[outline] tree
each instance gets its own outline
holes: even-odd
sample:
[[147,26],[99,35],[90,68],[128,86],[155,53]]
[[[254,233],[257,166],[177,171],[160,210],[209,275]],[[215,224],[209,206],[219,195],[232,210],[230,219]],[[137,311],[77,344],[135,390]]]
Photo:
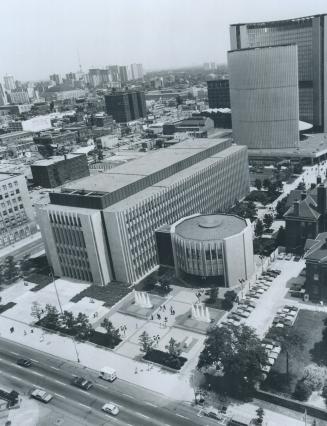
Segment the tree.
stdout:
[[89,322],[89,320],[86,314],[79,312],[75,320],[74,328],[74,332],[76,339],[83,340],[87,340],[92,333],[93,329]]
[[170,284],[169,283],[166,279],[162,278],[159,278],[158,280],[160,291],[162,294],[166,294],[170,292],[171,290]]
[[293,394],[294,398],[298,399],[300,401],[307,401],[310,396],[312,392],[312,391],[308,385],[302,380],[299,380],[297,383]]
[[302,181],[298,184],[297,189],[300,190],[304,191],[306,190],[306,186],[304,181]]
[[121,338],[119,330],[114,328],[114,327],[111,321],[107,318],[105,318],[101,324],[102,327],[106,329],[106,335],[109,342],[110,343],[114,346],[119,342]]
[[60,316],[61,322],[62,320],[62,325],[68,329],[68,330],[72,330],[74,327],[75,323],[75,319],[73,313],[70,311],[65,310]]
[[324,385],[325,382],[327,378],[327,371],[326,367],[320,366],[316,364],[310,364],[304,368],[303,376],[302,379],[309,388],[313,391],[320,391]]
[[223,377],[223,381],[226,389],[241,396],[248,396],[254,389],[255,385],[262,376],[261,367],[267,363],[268,359],[260,340],[253,329],[241,323],[239,326],[232,325],[226,326],[219,326],[215,325],[208,330],[203,350],[200,355],[197,368],[208,371],[213,369]]
[[147,354],[149,353],[153,346],[153,341],[150,337],[148,333],[145,330],[139,337],[139,342],[141,351]]
[[281,179],[277,179],[276,182],[276,190],[281,192],[283,189],[283,183]]
[[31,310],[31,316],[34,318],[39,321],[41,319],[42,315],[42,310],[41,306],[37,301],[33,301],[32,303]]
[[59,313],[56,307],[52,305],[48,304],[46,304],[45,309],[45,315],[43,319],[42,320],[42,325],[47,328],[53,329],[57,329],[59,326]]
[[213,287],[215,288],[211,288],[210,291],[209,299],[208,301],[212,304],[213,304],[217,301],[219,292],[219,288],[217,287]]
[[255,179],[255,183],[254,184],[258,191],[260,191],[262,188],[262,181],[259,179]]
[[290,356],[295,356],[301,354],[304,344],[304,339],[301,335],[294,331],[293,327],[287,327],[281,328],[273,326],[268,330],[266,337],[278,342],[286,356],[286,374],[289,379],[289,360]]
[[20,262],[19,269],[20,267],[20,271],[24,276],[24,274],[29,272],[31,269],[31,262],[29,258],[31,256],[27,254],[23,258]]
[[274,221],[272,214],[271,214],[268,213],[264,215],[263,222],[264,224],[266,229],[270,229],[273,223],[273,219]]
[[267,178],[263,180],[262,185],[264,189],[269,191],[269,190],[271,187],[271,183],[270,179]]
[[286,242],[286,232],[284,227],[282,226],[281,225],[277,233],[275,240],[275,244],[276,248],[280,246],[285,246]]
[[6,256],[4,267],[4,277],[6,281],[10,283],[14,281],[18,276],[17,265],[15,261],[13,256],[8,256],[7,258]]
[[286,213],[287,209],[287,197],[286,197],[279,201],[278,200],[276,207],[277,219],[283,219],[283,215]]
[[259,407],[256,411],[257,416],[254,420],[254,424],[260,426],[263,424],[264,415],[265,415],[264,411],[262,407]]
[[233,305],[233,303],[235,300],[237,296],[236,292],[233,290],[229,290],[225,292],[223,302],[222,300],[222,305],[223,309],[228,310],[232,309]]
[[165,346],[165,347],[170,355],[173,357],[179,357],[181,353],[181,351],[180,344],[173,338],[172,337],[169,341],[168,345]]
[[254,231],[255,235],[257,238],[261,238],[263,234],[264,230],[264,227],[262,222],[261,219],[257,219]]

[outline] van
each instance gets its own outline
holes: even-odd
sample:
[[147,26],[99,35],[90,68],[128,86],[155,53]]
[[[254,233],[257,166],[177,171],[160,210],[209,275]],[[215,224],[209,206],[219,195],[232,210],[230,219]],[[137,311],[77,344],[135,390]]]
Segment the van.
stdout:
[[104,367],[100,370],[99,377],[101,379],[112,382],[117,378],[117,375],[116,370],[110,367]]

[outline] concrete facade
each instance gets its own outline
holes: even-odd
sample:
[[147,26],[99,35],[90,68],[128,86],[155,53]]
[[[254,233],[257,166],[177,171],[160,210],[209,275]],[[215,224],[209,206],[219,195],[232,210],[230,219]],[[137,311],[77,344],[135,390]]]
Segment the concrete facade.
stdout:
[[[49,214],[54,209],[61,214],[80,215],[80,211],[87,216],[101,215],[101,233],[99,225],[98,231],[92,234],[95,239],[101,238],[109,256],[102,261],[107,264],[107,275],[103,274],[103,279],[95,280],[93,271],[91,279],[84,279],[100,285],[105,285],[112,280],[134,283],[138,282],[158,264],[155,236],[155,230],[166,223],[172,223],[183,217],[196,212],[212,213],[229,208],[236,200],[244,197],[249,191],[249,179],[246,147],[234,146],[226,139],[199,139],[182,142],[173,147],[158,151],[140,159],[109,170],[97,177],[91,176],[70,184],[60,192],[49,194],[52,204],[40,209],[39,214],[42,218],[40,224],[46,239],[54,239],[54,231],[49,229],[57,227]],[[58,246],[53,242],[52,247],[47,251],[50,263],[55,264],[58,258]],[[70,270],[58,267],[58,275],[72,276]],[[87,257],[91,258],[99,256],[95,248],[90,247]],[[71,225],[67,221],[59,227],[66,228],[69,233]],[[81,232],[86,233],[86,228],[80,227]],[[73,242],[66,241],[68,249]],[[85,241],[89,238],[84,234]]]
[[201,279],[213,279],[219,286],[232,287],[239,285],[239,279],[249,279],[254,272],[254,264],[252,234],[252,228],[249,221],[233,215],[200,215],[196,214],[182,219],[172,225],[170,230],[172,243],[175,270],[177,275],[201,277]]
[[250,148],[271,149],[293,147],[297,147],[299,140],[299,113],[298,80],[297,49],[295,45],[238,50],[228,52],[228,63],[230,74],[230,89],[233,132],[235,143],[246,145]]

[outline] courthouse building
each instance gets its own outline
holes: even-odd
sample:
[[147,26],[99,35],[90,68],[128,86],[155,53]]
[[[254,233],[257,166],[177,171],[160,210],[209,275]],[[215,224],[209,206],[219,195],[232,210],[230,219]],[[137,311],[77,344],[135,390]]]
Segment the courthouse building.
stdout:
[[228,209],[238,200],[246,196],[249,190],[249,181],[247,151],[246,147],[233,145],[227,137],[220,139],[197,139],[187,140],[171,147],[151,153],[141,158],[109,170],[104,173],[87,177],[68,184],[58,192],[49,194],[52,203],[39,209],[38,218],[46,248],[47,255],[56,275],[70,277],[104,286],[113,280],[136,283],[158,264],[156,247],[155,230],[165,224],[173,223],[183,217],[199,212],[207,214]]

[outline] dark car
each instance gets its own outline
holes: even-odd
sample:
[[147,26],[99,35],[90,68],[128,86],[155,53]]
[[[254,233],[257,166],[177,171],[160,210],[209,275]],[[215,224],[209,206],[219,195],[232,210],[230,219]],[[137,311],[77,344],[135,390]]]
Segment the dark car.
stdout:
[[297,262],[299,262],[301,260],[301,256],[297,256],[299,255],[295,256],[293,260]]
[[16,365],[20,365],[20,366],[28,368],[29,367],[33,364],[32,363],[30,360],[26,359],[18,359],[16,363],[18,364]]
[[89,381],[82,377],[74,376],[72,380],[71,384],[81,389],[88,390],[93,387],[93,386],[92,382]]

